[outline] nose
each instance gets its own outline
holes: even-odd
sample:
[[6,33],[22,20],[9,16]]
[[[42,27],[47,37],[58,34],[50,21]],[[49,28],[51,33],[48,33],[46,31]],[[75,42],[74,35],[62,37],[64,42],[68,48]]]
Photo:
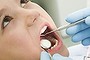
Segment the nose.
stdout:
[[31,26],[37,19],[40,15],[40,14],[37,10],[33,9],[23,9],[25,10],[20,10],[19,15],[18,13],[19,17],[17,17],[24,21],[27,26]]

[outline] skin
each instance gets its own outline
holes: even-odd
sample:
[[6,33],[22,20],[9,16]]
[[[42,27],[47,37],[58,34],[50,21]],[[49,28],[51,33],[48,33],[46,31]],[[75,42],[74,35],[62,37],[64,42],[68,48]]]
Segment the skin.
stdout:
[[[40,31],[43,25],[48,24],[54,29],[56,28],[56,27],[53,21],[49,15],[38,5],[34,3],[30,2],[28,2],[25,6],[21,7],[20,0],[0,0],[0,60],[40,60],[40,54],[42,50],[40,46]],[[2,25],[3,19],[6,17],[4,16],[9,16],[13,18],[6,27],[5,26],[3,30]],[[65,46],[63,44],[61,48],[58,52],[59,53],[64,56],[68,56],[68,52]],[[51,53],[53,54],[56,52],[52,53],[54,52]]]

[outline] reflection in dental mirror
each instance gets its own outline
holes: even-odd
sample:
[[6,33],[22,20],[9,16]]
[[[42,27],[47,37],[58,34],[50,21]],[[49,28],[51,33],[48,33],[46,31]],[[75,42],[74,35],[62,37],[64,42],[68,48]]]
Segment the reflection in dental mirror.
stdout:
[[41,47],[44,49],[49,49],[51,46],[51,42],[50,41],[46,39],[42,39],[40,42]]

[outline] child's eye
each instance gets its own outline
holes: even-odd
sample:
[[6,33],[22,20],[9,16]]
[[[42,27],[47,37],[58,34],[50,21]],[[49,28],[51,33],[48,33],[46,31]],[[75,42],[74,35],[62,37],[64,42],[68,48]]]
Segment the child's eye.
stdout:
[[30,0],[20,0],[20,2],[21,4],[26,3]]
[[30,0],[20,0],[21,6],[22,7],[24,7],[26,3],[30,2],[28,1]]
[[5,16],[2,22],[2,28],[4,29],[10,22],[13,18],[9,16]]

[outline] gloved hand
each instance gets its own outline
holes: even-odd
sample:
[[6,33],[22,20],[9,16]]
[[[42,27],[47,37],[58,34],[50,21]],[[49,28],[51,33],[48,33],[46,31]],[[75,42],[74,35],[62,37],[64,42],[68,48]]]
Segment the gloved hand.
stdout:
[[[72,59],[68,57],[64,57],[58,54],[54,54],[52,57],[53,60],[72,60]],[[50,58],[48,53],[43,51],[42,53],[41,51],[41,55],[40,60],[50,60]]]
[[71,27],[66,30],[66,33],[72,37],[72,41],[75,42],[79,42],[80,40],[82,44],[86,46],[86,45],[90,45],[90,8],[85,8],[83,9],[82,9],[71,14],[67,16],[66,21],[70,23],[72,23],[84,18],[85,18],[85,22],[83,22],[75,26]]

